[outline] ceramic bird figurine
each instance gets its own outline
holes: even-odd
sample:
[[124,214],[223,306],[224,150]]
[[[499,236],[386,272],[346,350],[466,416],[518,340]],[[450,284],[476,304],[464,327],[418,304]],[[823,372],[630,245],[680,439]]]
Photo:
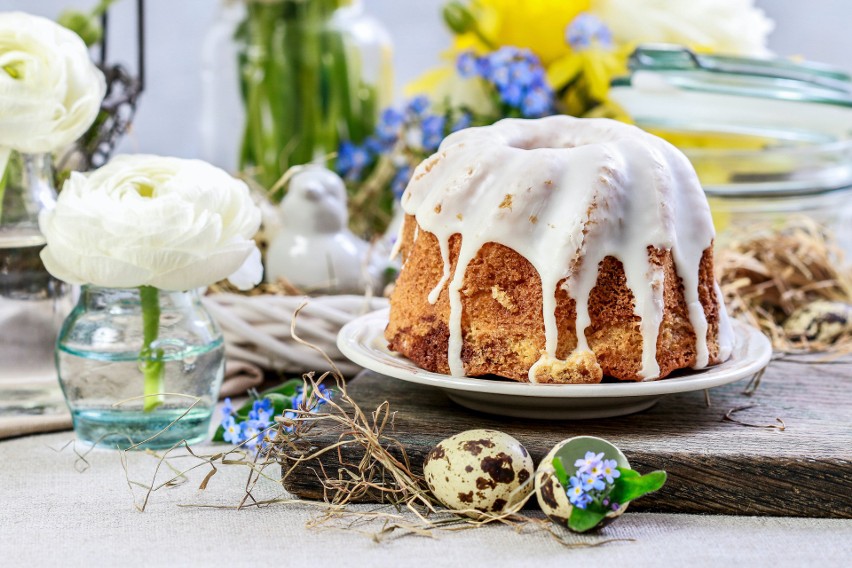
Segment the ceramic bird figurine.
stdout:
[[347,196],[344,184],[340,177],[323,166],[306,166],[293,176],[286,194],[280,205],[281,228],[269,245],[266,262],[266,280],[273,283],[282,278],[306,292],[315,293],[345,294],[349,293],[362,294],[370,287],[375,294],[381,292],[382,254],[374,254],[369,243],[353,234],[348,228]]

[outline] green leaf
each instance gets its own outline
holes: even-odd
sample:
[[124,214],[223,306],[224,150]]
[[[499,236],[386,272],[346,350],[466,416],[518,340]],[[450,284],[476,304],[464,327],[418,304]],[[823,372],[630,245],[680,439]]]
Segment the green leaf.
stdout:
[[249,412],[252,410],[254,401],[256,399],[250,399],[240,407],[234,411],[234,417],[237,422],[241,422],[247,420]]
[[575,532],[582,533],[587,531],[598,525],[605,517],[605,513],[591,509],[581,509],[578,507],[574,507],[568,521],[568,528]]
[[263,398],[271,394],[280,394],[285,396],[292,397],[296,394],[297,390],[302,387],[303,383],[302,379],[291,379],[276,387],[274,387],[260,393],[260,398]]
[[563,487],[563,488],[567,488],[569,485],[569,476],[562,463],[562,460],[557,456],[555,456],[552,461],[556,478]]
[[618,467],[617,468],[621,475],[618,479],[624,480],[625,479],[637,478],[641,475],[636,471],[628,468]]
[[212,441],[215,442],[224,442],[224,429],[220,424],[216,430],[216,431],[213,436]]
[[273,408],[272,416],[280,416],[283,412],[292,408],[293,401],[292,397],[283,395],[283,394],[272,392],[264,395],[263,398],[267,398],[272,402]]
[[667,478],[666,471],[655,471],[648,474],[639,476],[629,475],[623,475],[616,480],[610,499],[622,505],[646,494],[652,492],[659,490],[664,484]]

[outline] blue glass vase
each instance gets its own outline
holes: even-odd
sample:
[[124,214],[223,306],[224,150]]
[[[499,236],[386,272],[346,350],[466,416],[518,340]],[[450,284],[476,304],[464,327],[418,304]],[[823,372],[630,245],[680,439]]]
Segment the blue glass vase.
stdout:
[[115,289],[84,285],[77,305],[65,321],[57,341],[56,362],[60,383],[70,410],[78,440],[122,449],[167,448],[185,441],[191,444],[206,439],[224,372],[224,343],[221,331],[201,302],[197,291],[169,292],[149,288]]

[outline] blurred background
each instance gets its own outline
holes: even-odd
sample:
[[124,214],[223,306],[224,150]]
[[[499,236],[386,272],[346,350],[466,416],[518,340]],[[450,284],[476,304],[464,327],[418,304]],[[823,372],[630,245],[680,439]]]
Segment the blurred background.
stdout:
[[[537,118],[561,114],[626,120],[673,143],[692,162],[713,215],[716,274],[730,314],[764,330],[778,351],[852,351],[852,271],[842,255],[852,259],[852,75],[851,1],[844,0],[301,0],[0,0],[0,11],[20,10],[60,21],[93,46],[88,54],[105,72],[109,89],[96,119],[77,140],[32,156],[15,138],[2,189],[0,245],[0,269],[15,286],[6,305],[6,343],[18,358],[19,329],[45,329],[31,341],[38,374],[56,389],[50,354],[69,293],[58,294],[38,255],[45,240],[38,227],[38,211],[52,207],[54,192],[72,172],[98,168],[113,154],[142,153],[204,159],[244,179],[262,210],[263,226],[256,238],[264,255],[264,283],[248,296],[220,304],[238,322],[228,330],[229,356],[276,371],[300,373],[317,367],[295,345],[279,314],[292,313],[306,292],[337,305],[337,296],[364,293],[379,300],[398,274],[399,264],[390,257],[406,214],[400,203],[418,164],[435,152],[450,133],[508,118]],[[320,331],[340,366],[348,364],[332,343],[341,322],[362,312],[361,297],[353,297],[347,316]],[[40,82],[38,94],[57,94],[51,106],[29,104],[50,120],[59,114],[41,111],[75,103],[59,89],[45,90]],[[138,13],[145,6],[144,90],[140,95]],[[102,12],[109,5],[106,58],[97,46]],[[32,315],[42,309],[44,325],[10,323],[17,314]],[[12,112],[19,136],[39,131]],[[4,103],[31,103],[32,91],[23,91],[20,102],[4,90]],[[15,65],[2,68],[13,79],[28,78]],[[237,314],[258,314],[261,319],[243,320]]]
[[[202,71],[205,54],[205,42],[210,43],[211,30],[220,18],[223,2],[219,0],[148,0],[146,4],[147,44],[146,54],[148,59],[146,87],[132,131],[120,144],[117,152],[146,152],[184,157],[210,157],[204,148],[202,130]],[[848,34],[848,23],[852,17],[852,3],[847,0],[757,0],[756,4],[776,23],[769,39],[769,49],[782,56],[798,56],[852,70],[852,34]],[[440,11],[444,0],[364,0],[364,7],[369,14],[380,20],[391,34],[394,45],[394,79],[396,98],[402,98],[402,87],[426,70],[438,63],[441,51],[450,44],[451,37],[442,21]],[[110,12],[110,59],[131,65],[135,59],[135,3],[125,0],[114,5]],[[91,8],[97,0],[1,0],[1,10],[22,10],[52,18],[68,7]],[[232,169],[236,164],[221,163]],[[239,120],[235,120],[234,128],[239,129]]]

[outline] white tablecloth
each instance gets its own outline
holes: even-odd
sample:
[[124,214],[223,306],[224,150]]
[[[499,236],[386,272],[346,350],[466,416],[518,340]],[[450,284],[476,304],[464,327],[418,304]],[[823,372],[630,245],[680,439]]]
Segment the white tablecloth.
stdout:
[[[630,513],[595,537],[572,537],[578,542],[612,538],[636,539],[592,548],[565,548],[543,530],[518,535],[511,528],[496,526],[460,532],[437,532],[435,538],[415,536],[389,537],[380,542],[352,531],[307,529],[305,523],[318,513],[315,508],[300,504],[236,510],[184,506],[201,504],[236,505],[242,495],[247,471],[242,465],[225,467],[211,479],[206,492],[197,489],[208,470],[194,471],[188,483],[154,492],[145,513],[136,510],[118,452],[98,449],[87,455],[88,467],[83,472],[71,446],[61,448],[74,438],[70,431],[8,440],[0,443],[3,480],[0,484],[0,560],[2,566],[291,566],[502,566],[506,565],[615,567],[670,566],[845,566],[852,557],[852,520],[698,516]],[[129,455],[129,478],[149,482],[157,459],[138,451]],[[264,499],[283,495],[279,485],[264,479],[256,492]],[[199,453],[212,453],[221,447],[201,446]],[[141,501],[144,491],[136,486],[136,501]]]

